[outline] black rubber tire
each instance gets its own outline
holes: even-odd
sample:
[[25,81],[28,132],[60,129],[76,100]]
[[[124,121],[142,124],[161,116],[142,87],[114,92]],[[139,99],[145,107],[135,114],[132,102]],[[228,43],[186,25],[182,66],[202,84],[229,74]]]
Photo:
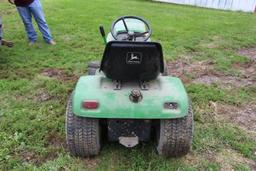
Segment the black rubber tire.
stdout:
[[192,142],[193,136],[193,114],[192,107],[190,104],[188,114],[186,117],[177,119],[160,120],[160,123],[158,128],[156,129],[157,133],[157,147],[156,147],[159,154],[168,157],[179,157],[187,154],[190,150]]
[[163,71],[162,76],[166,76],[170,75],[169,72],[167,64],[167,63],[164,59],[164,73]]
[[99,154],[101,146],[100,128],[99,121],[98,119],[94,119],[81,117],[76,116],[72,111],[72,98],[70,98],[67,105],[66,112],[66,138],[67,146],[72,156],[85,157],[95,156]]
[[99,70],[100,66],[100,62],[98,61],[92,61],[88,63],[88,68],[87,66],[88,70],[87,68],[88,72],[88,75],[95,75],[95,74],[98,68]]

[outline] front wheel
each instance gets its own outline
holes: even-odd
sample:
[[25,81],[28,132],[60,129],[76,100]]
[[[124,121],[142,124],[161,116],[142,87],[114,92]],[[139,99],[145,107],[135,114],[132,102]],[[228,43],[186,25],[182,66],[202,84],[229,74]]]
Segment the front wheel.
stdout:
[[86,157],[94,156],[99,154],[100,150],[100,131],[99,120],[95,119],[79,117],[75,115],[74,114],[72,110],[72,99],[71,97],[68,101],[66,112],[66,140],[68,148],[70,152],[73,156]]
[[192,107],[193,106],[189,105],[188,115],[186,117],[182,118],[174,119],[170,119],[160,120],[160,123],[158,128],[156,129],[157,133],[157,147],[156,147],[159,154],[168,157],[177,157],[185,155],[189,152],[192,143],[193,133],[193,116]]

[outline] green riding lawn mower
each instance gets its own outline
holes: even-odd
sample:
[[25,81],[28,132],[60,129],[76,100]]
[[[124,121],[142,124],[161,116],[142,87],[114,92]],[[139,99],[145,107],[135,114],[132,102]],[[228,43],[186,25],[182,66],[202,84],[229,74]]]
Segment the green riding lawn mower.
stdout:
[[88,66],[88,75],[80,78],[67,104],[66,117],[66,139],[68,147],[72,155],[82,157],[87,157],[94,156],[99,154],[102,146],[102,137],[111,142],[118,142],[126,147],[131,148],[142,142],[147,142],[154,139],[156,147],[156,151],[161,155],[175,157],[184,155],[188,153],[191,147],[193,132],[193,114],[191,105],[187,94],[183,84],[179,78],[168,76],[168,72],[166,64],[163,58],[163,54],[161,45],[155,42],[151,42],[150,37],[152,33],[151,27],[144,19],[134,16],[124,16],[113,22],[110,33],[106,36],[103,26],[100,27],[100,31],[106,46],[101,62],[91,62]]

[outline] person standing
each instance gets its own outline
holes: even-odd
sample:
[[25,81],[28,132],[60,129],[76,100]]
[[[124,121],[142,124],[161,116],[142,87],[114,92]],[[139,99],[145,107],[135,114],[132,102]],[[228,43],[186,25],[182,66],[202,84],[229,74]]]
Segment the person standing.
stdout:
[[33,16],[39,28],[40,32],[41,32],[46,43],[51,44],[49,45],[54,45],[56,44],[53,39],[50,31],[47,24],[45,19],[44,14],[40,0],[8,0],[10,3],[16,5],[17,9],[22,20],[24,24],[26,30],[29,43],[30,46],[34,44],[37,40],[37,34],[33,26],[32,21],[32,16]]

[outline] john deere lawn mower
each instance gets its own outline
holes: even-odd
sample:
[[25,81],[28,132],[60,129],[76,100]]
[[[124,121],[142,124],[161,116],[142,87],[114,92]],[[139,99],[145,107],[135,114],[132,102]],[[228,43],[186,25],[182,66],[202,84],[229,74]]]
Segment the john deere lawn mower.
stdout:
[[80,78],[67,104],[66,119],[66,139],[68,147],[72,155],[76,156],[85,157],[94,156],[99,154],[102,146],[102,140],[103,134],[111,142],[118,142],[128,148],[132,148],[142,142],[147,142],[154,139],[157,151],[160,155],[169,156],[181,156],[188,153],[192,142],[193,126],[193,117],[192,108],[187,94],[182,82],[179,78],[168,76],[167,69],[163,57],[162,48],[160,44],[156,42],[151,42],[150,37],[152,33],[151,27],[144,19],[134,16],[127,16],[119,18],[113,22],[110,33],[106,36],[103,26],[100,27],[100,31],[106,46],[101,62],[91,62],[88,66],[88,75]]

